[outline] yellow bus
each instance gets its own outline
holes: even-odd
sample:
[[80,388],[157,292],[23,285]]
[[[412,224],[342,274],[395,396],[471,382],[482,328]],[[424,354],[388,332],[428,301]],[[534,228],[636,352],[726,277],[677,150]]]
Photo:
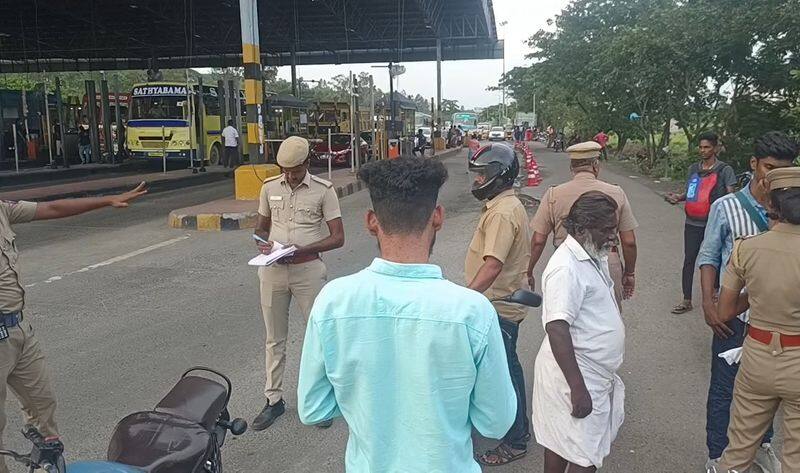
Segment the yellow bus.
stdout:
[[[203,86],[202,95],[204,107],[199,106],[198,95],[199,87],[195,84],[191,89],[192,104],[189,104],[186,84],[174,82],[151,82],[134,85],[130,97],[130,102],[126,141],[130,156],[134,159],[162,161],[165,154],[168,161],[189,161],[193,151],[196,160],[198,148],[202,147],[206,162],[217,165],[222,158],[223,146],[221,142],[219,111],[220,107],[218,91],[216,86]],[[243,91],[239,91],[240,108],[242,114],[240,123],[246,123]],[[197,140],[200,122],[203,126],[204,134],[201,141]],[[246,143],[246,131],[240,130],[240,143]],[[192,124],[195,128],[190,131]]]

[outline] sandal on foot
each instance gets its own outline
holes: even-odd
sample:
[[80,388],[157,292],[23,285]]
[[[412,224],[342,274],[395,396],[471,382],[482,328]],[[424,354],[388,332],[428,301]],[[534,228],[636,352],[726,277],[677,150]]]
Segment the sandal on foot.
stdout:
[[[476,454],[475,458],[481,465],[488,466],[502,466],[525,457],[527,454],[527,450],[516,451],[504,443],[502,443],[495,448],[489,450],[482,454]],[[498,460],[494,463],[488,459],[492,456]]]
[[682,301],[682,302],[673,307],[673,308],[671,312],[673,314],[683,314],[692,310],[693,308],[691,301]]

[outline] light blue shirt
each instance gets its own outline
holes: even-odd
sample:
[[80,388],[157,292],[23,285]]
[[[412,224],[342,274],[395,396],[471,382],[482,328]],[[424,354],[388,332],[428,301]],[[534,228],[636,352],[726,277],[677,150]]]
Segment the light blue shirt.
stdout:
[[304,343],[298,385],[298,411],[302,423],[313,424],[342,415],[350,428],[346,457],[346,470],[350,473],[371,472],[480,473],[481,469],[474,459],[471,431],[474,426],[485,437],[502,438],[515,420],[517,400],[511,381],[496,311],[483,295],[445,280],[438,266],[427,264],[399,264],[376,258],[370,266],[358,273],[329,282],[317,297],[311,312]]
[[[719,271],[726,266],[730,258],[735,240],[742,237],[757,235],[761,232],[737,199],[735,194],[729,194],[713,202],[711,207],[703,241],[698,255],[697,266],[711,265]],[[767,221],[767,211],[762,205],[758,203],[751,193],[748,185],[739,191]]]

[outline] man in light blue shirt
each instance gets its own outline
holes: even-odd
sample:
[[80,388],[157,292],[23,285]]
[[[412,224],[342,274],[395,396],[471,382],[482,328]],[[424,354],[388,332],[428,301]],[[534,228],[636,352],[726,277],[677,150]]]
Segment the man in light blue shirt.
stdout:
[[437,231],[442,227],[444,212],[437,204],[438,192],[448,176],[441,162],[414,158],[402,158],[369,163],[358,174],[369,188],[374,210],[367,211],[367,230],[377,238],[381,254],[369,267],[358,273],[329,282],[316,299],[308,323],[301,362],[298,389],[298,408],[301,422],[311,425],[342,415],[351,430],[346,453],[346,469],[349,473],[372,472],[479,473],[481,469],[473,458],[472,427],[485,436],[498,439],[504,436],[515,419],[517,400],[509,375],[504,346],[495,309],[483,295],[445,280],[439,267],[428,263]]
[[[735,240],[765,232],[768,228],[767,210],[762,204],[768,198],[762,182],[767,172],[777,168],[791,166],[798,155],[797,143],[782,133],[770,131],[757,140],[750,164],[753,171],[753,177],[750,183],[738,192],[724,196],[712,204],[697,262],[700,267],[704,314],[707,322],[714,332],[712,343],[712,365],[707,404],[707,422],[706,427],[709,458],[705,470],[713,472],[728,442],[727,434],[734,384],[739,365],[727,363],[719,354],[742,346],[746,332],[747,313],[726,323],[720,321],[717,315],[716,288],[720,273],[730,258]],[[779,473],[780,466],[771,446],[773,431],[771,427],[764,437],[755,461],[764,473]]]

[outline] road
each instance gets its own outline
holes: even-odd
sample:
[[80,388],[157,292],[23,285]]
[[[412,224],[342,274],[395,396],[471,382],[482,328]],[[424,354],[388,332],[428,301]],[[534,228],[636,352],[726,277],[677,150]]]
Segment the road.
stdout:
[[[255,250],[248,232],[196,233],[166,228],[168,211],[228,195],[230,182],[148,196],[128,210],[105,209],[92,214],[55,222],[40,222],[16,226],[28,299],[26,315],[34,324],[45,351],[59,397],[59,421],[71,460],[103,457],[114,423],[132,411],[151,409],[186,367],[199,364],[214,367],[230,375],[235,387],[230,406],[231,412],[250,421],[263,405],[263,329],[255,270],[245,265]],[[627,352],[621,374],[627,385],[626,422],[603,471],[624,473],[633,472],[701,471],[705,458],[705,404],[710,358],[710,334],[698,309],[680,317],[668,312],[680,296],[679,272],[682,254],[682,212],[669,206],[641,180],[606,170],[601,177],[625,187],[640,223],[637,296],[625,305]],[[327,431],[301,425],[297,419],[295,389],[304,322],[295,309],[290,325],[287,372],[287,414],[265,432],[251,432],[226,444],[223,452],[227,472],[341,472],[348,428],[340,419]],[[463,155],[445,160],[451,176],[440,197],[446,209],[446,223],[437,240],[432,262],[442,265],[446,277],[463,284],[463,260],[481,205],[468,192],[470,182]],[[347,238],[346,247],[325,256],[332,278],[351,273],[366,266],[377,253],[376,241],[363,229],[363,213],[369,204],[368,193],[360,192],[341,200]],[[535,310],[521,327],[519,354],[528,379],[529,403],[534,359],[544,334]],[[547,186],[569,178],[566,156],[536,149]],[[542,451],[532,442],[528,457],[497,471],[516,472],[541,471]],[[15,433],[22,423],[15,401],[8,401],[7,445],[19,448],[25,446]],[[476,442],[481,449],[493,443],[482,439]],[[532,190],[541,195],[543,186]]]

